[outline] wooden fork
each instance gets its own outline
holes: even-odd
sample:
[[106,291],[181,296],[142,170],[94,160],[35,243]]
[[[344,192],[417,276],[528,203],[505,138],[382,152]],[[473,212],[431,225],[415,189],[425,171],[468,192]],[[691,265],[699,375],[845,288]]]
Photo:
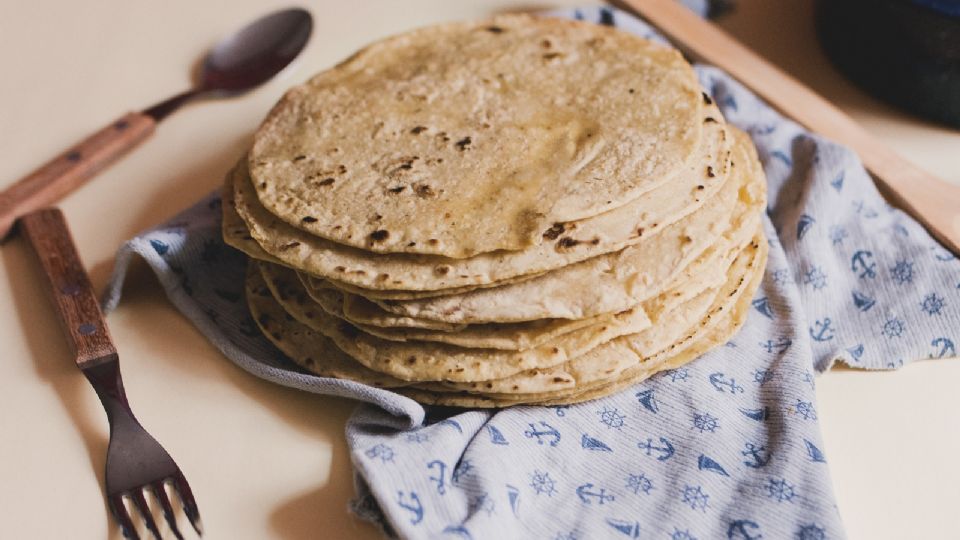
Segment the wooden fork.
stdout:
[[147,528],[157,540],[162,538],[144,496],[145,491],[151,491],[158,501],[169,528],[178,539],[182,539],[166,489],[168,484],[178,493],[185,513],[198,535],[202,530],[198,508],[191,490],[183,474],[165,450],[137,421],[126,399],[120,372],[118,357],[92,286],[79,258],[63,215],[59,209],[43,209],[23,217],[19,223],[42,267],[46,281],[76,362],[95,390],[106,412],[110,426],[110,437],[107,454],[105,477],[108,506],[118,523],[125,538],[138,539],[138,535],[124,503],[125,496],[139,512]]

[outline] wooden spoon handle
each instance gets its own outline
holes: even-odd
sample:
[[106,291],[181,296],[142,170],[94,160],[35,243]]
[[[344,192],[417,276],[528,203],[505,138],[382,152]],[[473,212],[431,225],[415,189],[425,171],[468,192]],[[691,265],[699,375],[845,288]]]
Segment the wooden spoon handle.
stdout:
[[17,217],[52,204],[82,185],[93,176],[147,138],[155,130],[156,122],[152,117],[140,112],[131,112],[116,120],[12,185],[0,194],[0,241],[6,238]]
[[63,330],[67,336],[77,364],[84,369],[115,358],[116,352],[93,288],[77,252],[62,212],[57,207],[37,211],[22,217],[19,222],[22,231],[40,262],[48,289],[59,315]]
[[907,161],[831,103],[736,40],[717,26],[703,19],[674,0],[618,0],[665,33],[677,46],[726,71],[783,113],[809,129],[848,147],[856,152],[892,203],[910,214],[927,228],[929,232],[955,254],[960,256],[960,187],[944,182]]

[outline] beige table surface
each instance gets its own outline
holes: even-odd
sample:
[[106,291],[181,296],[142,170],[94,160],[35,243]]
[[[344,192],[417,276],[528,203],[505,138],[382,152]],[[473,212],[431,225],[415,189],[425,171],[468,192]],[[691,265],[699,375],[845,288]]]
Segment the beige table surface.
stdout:
[[[345,512],[352,493],[350,464],[341,432],[353,403],[285,389],[254,378],[227,362],[170,306],[147,270],[140,266],[130,279],[122,305],[109,319],[120,351],[128,393],[139,418],[180,463],[197,493],[209,539],[376,538],[376,531]],[[0,21],[0,186],[6,185],[106,121],[187,87],[188,69],[218,36],[286,1],[1,0]],[[105,418],[96,397],[70,361],[23,241],[17,238],[0,249],[0,538],[117,538],[107,519],[100,488],[107,434]],[[224,171],[243,150],[255,126],[284,88],[335,62],[369,40],[426,23],[483,15],[499,9],[572,5],[580,2],[529,3],[523,0],[467,2],[445,0],[315,1],[309,4],[317,19],[312,43],[294,69],[254,93],[238,99],[193,105],[167,120],[150,142],[62,203],[96,286],[106,283],[115,250],[123,240],[173,214],[216,187]],[[818,409],[841,513],[852,538],[959,538],[960,456],[960,362],[930,360],[893,373],[832,372],[818,380]],[[812,37],[810,0],[741,0],[741,11],[722,23],[742,39],[823,93],[906,155],[943,177],[960,184],[960,135],[893,112],[845,83],[825,62]]]

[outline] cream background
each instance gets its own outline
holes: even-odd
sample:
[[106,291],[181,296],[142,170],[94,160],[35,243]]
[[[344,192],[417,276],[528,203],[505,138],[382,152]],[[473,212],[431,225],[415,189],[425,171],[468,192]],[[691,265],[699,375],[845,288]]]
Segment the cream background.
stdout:
[[[196,492],[209,538],[377,538],[375,531],[344,510],[352,492],[350,467],[341,431],[353,403],[284,389],[253,378],[226,361],[167,302],[151,275],[140,265],[131,277],[123,304],[109,319],[121,355],[127,391],[138,417],[179,462]],[[6,185],[124,111],[145,107],[189,85],[189,68],[215,39],[286,1],[1,0],[0,13],[0,185]],[[98,399],[71,363],[23,240],[17,238],[0,248],[0,490],[0,537],[18,538],[119,538],[108,521],[101,490],[107,427]],[[317,23],[309,48],[293,69],[256,92],[237,99],[192,105],[166,120],[148,143],[62,203],[96,286],[106,283],[115,249],[124,239],[166,218],[213,189],[249,139],[252,130],[284,88],[333,63],[373,38],[431,22],[484,15],[500,8],[581,4],[566,0],[533,5],[515,0],[452,2],[448,0],[357,0],[345,2],[315,0],[309,4]],[[818,409],[841,513],[852,538],[959,537],[956,503],[960,500],[960,428],[958,423],[960,364],[952,360],[917,363],[897,373],[863,373],[839,370],[818,379]],[[722,23],[740,38],[829,97],[912,160],[960,185],[960,134],[903,116],[857,91],[827,66],[812,36],[810,0],[741,0],[741,10]]]

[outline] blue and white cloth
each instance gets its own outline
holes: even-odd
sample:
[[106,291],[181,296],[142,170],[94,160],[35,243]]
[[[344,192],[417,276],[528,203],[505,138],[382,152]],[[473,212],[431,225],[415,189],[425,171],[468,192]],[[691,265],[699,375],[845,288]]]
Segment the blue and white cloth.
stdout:
[[[960,335],[960,262],[932,239],[919,224],[883,201],[856,155],[785,120],[724,73],[700,65],[700,79],[729,121],[752,135],[768,177],[770,201],[765,225],[771,245],[767,272],[744,328],[732,341],[683,368],[664,373],[613,396],[574,406],[513,408],[499,411],[428,408],[386,390],[301,373],[262,337],[247,312],[243,298],[244,257],[220,242],[219,199],[213,196],[161,226],[132,239],[120,250],[106,305],[116,306],[127,266],[134,255],[144,258],[157,274],[170,299],[230,359],[256,376],[287,386],[364,401],[347,424],[347,433],[359,494],[352,509],[390,534],[408,538],[525,538],[559,539],[632,538],[715,539],[797,538],[807,540],[844,537],[818,424],[814,377],[837,360],[862,369],[894,369],[914,360],[956,356]],[[624,13],[599,8],[567,12],[561,15],[609,23],[649,36],[651,29]]]

